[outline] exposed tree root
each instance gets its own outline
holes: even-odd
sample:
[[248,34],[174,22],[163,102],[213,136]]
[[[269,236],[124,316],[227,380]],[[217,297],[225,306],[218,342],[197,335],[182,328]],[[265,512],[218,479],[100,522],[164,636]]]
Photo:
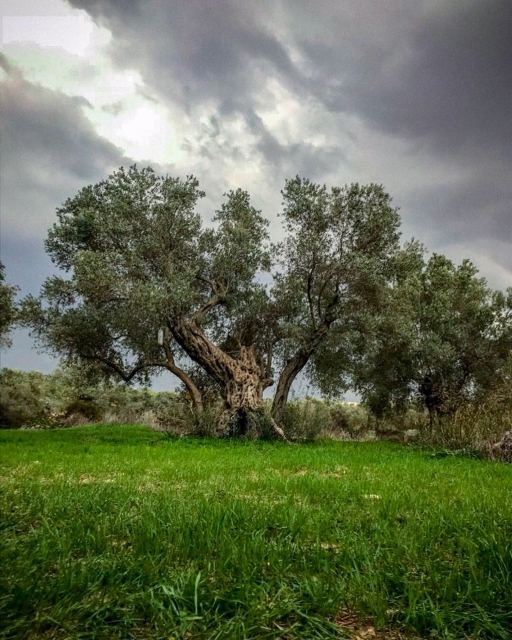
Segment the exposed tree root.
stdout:
[[275,418],[271,418],[271,424],[274,430],[283,440],[289,444],[292,444],[286,437],[283,430],[282,429],[274,419]]

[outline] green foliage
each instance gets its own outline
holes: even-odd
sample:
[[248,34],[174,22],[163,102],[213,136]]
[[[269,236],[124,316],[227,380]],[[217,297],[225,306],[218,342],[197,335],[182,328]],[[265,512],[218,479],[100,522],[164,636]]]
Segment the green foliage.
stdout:
[[44,347],[59,355],[72,359],[80,358],[94,364],[103,374],[144,382],[149,374],[185,355],[166,333],[165,347],[157,343],[158,329],[173,324],[177,317],[192,315],[212,296],[212,288],[218,293],[218,303],[227,308],[218,327],[220,334],[226,333],[220,325],[231,326],[236,309],[250,307],[250,300],[264,289],[254,281],[254,273],[269,266],[269,255],[264,246],[267,223],[250,204],[248,195],[240,190],[226,194],[227,200],[215,217],[216,228],[202,230],[200,217],[193,209],[203,194],[192,175],[184,181],[176,178],[156,176],[150,168],[138,169],[134,166],[127,170],[122,168],[98,184],[84,188],[57,211],[59,220],[50,232],[46,243],[47,251],[56,265],[70,274],[68,278],[54,277],[47,280],[39,298],[28,297],[24,302],[24,318]]
[[488,288],[484,279],[478,277],[476,267],[466,259],[458,266],[443,256],[434,254],[428,261],[424,260],[422,247],[413,244],[405,248],[402,260],[402,269],[388,293],[385,313],[373,323],[364,343],[353,345],[353,359],[354,383],[376,416],[383,416],[391,409],[406,408],[412,399],[419,397],[434,419],[452,414],[466,403],[482,397],[495,386],[512,347],[512,289],[506,295]]
[[[228,193],[206,229],[195,206],[204,195],[193,175],[184,179],[157,176],[152,169],[132,167],[118,170],[98,184],[86,187],[57,210],[58,220],[50,232],[46,244],[50,257],[67,275],[48,278],[38,298],[28,296],[22,306],[22,321],[31,328],[39,343],[71,365],[80,362],[92,382],[118,380],[148,384],[151,375],[166,370],[180,379],[196,412],[221,399],[230,420],[263,409],[263,391],[277,382],[271,418],[290,425],[295,419],[285,417],[285,408],[293,381],[300,373],[329,397],[338,397],[350,387],[359,391],[376,419],[382,421],[401,414],[418,398],[430,414],[431,424],[484,397],[495,384],[512,348],[512,288],[506,294],[490,290],[471,262],[465,260],[459,265],[436,253],[427,260],[423,246],[413,241],[399,248],[399,214],[381,185],[352,185],[331,188],[297,177],[284,183],[282,219],[284,234],[282,242],[274,245],[269,242],[268,223],[252,205],[248,193],[239,189]],[[311,405],[304,415],[302,432],[324,421],[322,410]]]
[[333,344],[341,340],[360,324],[361,315],[370,313],[378,307],[390,275],[394,255],[398,249],[400,219],[397,210],[391,206],[391,198],[380,185],[373,184],[365,186],[357,184],[329,190],[325,187],[298,177],[287,182],[283,191],[284,207],[282,216],[287,234],[281,246],[281,271],[275,275],[274,299],[282,314],[279,320],[278,334],[284,338],[278,343],[284,359],[299,351],[306,356],[304,365],[313,354],[313,366],[305,370],[306,375],[315,377],[316,355],[325,343]]
[[330,428],[326,431],[334,437],[348,434],[348,436],[356,438],[363,435],[373,427],[370,414],[365,407],[359,404],[355,405],[350,405],[340,402],[329,403]]
[[[29,297],[23,303],[23,319],[43,346],[69,362],[86,361],[102,376],[144,382],[155,372],[165,367],[183,381],[194,399],[195,379],[183,375],[192,361],[216,383],[228,409],[237,398],[254,397],[255,393],[237,393],[244,371],[250,370],[260,405],[263,401],[263,390],[272,384],[274,373],[282,370],[278,386],[279,410],[286,402],[290,385],[331,329],[345,336],[361,313],[369,313],[379,302],[390,275],[390,259],[398,248],[399,216],[381,185],[354,185],[329,190],[299,177],[285,183],[282,221],[287,235],[281,245],[269,244],[268,223],[251,204],[248,193],[239,189],[225,194],[225,201],[213,217],[213,227],[203,228],[195,207],[202,194],[195,178],[158,177],[151,169],[132,167],[115,172],[102,182],[84,188],[57,211],[58,218],[45,243],[51,259],[68,274],[47,279],[39,298]],[[158,329],[163,329],[163,345],[157,342]],[[252,360],[243,360],[250,350]]]
[[295,441],[313,441],[325,434],[329,428],[330,424],[330,416],[329,407],[319,400],[312,398],[304,398],[306,399],[287,402],[282,422],[283,428],[288,439]]
[[430,442],[453,449],[468,449],[479,452],[483,455],[500,458],[499,451],[494,447],[502,438],[505,433],[512,430],[512,358],[509,358],[500,371],[495,383],[484,396],[479,397],[473,402],[466,403],[458,407],[453,414],[440,421],[435,430],[430,435]]
[[14,302],[18,287],[9,285],[5,283],[5,266],[0,262],[0,349],[9,345],[9,332],[17,316],[17,312],[15,302]]
[[134,389],[125,385],[105,384],[91,384],[87,374],[80,368],[66,366],[59,369],[53,374],[45,375],[39,372],[27,372],[4,369],[0,370],[0,427],[5,428],[36,427],[43,428],[54,428],[90,422],[144,423],[156,427],[188,432],[193,431],[194,419],[188,402],[174,393],[170,392],[155,393],[147,389]]
[[178,439],[136,426],[96,426],[46,432],[1,432],[0,555],[0,636],[7,638],[259,638],[322,639],[344,637],[341,622],[347,609],[384,633],[457,640],[470,637],[503,640],[510,636],[512,576],[512,466],[452,456],[433,457],[431,451],[413,450],[386,443],[327,442],[291,447],[280,443]]
[[70,274],[66,277],[55,276],[45,281],[40,298],[27,297],[23,305],[23,318],[43,346],[71,362],[80,360],[94,365],[97,371],[105,377],[145,383],[155,368],[167,366],[173,359],[172,351],[167,355],[157,341],[157,330],[164,325],[167,313],[190,307],[201,294],[195,275],[202,258],[197,241],[201,222],[193,207],[203,195],[194,177],[183,180],[157,177],[152,170],[131,168],[126,171],[122,168],[100,183],[82,189],[76,197],[67,200],[57,212],[59,220],[49,233],[46,245],[48,253],[56,265]]
[[46,409],[47,397],[46,393],[45,376],[39,372],[33,372],[27,373],[4,368],[0,370],[0,428],[14,429],[29,425],[44,425],[49,423],[49,417]]
[[64,418],[68,419],[77,417],[80,418],[85,418],[87,422],[98,422],[102,414],[98,406],[90,399],[83,399],[77,398],[69,403],[65,408]]
[[[188,375],[190,375],[201,394],[203,404],[205,408],[213,406],[218,406],[221,401],[221,389],[214,379],[210,376],[198,365],[183,366]],[[188,398],[188,391],[185,385],[183,383],[180,387],[180,395],[184,398]]]

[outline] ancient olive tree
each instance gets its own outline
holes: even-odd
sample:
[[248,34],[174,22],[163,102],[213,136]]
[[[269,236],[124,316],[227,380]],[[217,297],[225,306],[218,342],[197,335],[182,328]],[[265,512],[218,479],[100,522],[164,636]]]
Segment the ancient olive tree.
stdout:
[[24,304],[24,317],[43,346],[68,359],[82,358],[128,381],[165,368],[182,380],[200,411],[202,396],[183,364],[188,358],[218,384],[224,404],[223,428],[234,435],[245,432],[253,416],[263,408],[263,391],[274,384],[278,370],[272,422],[277,430],[292,382],[331,330],[348,331],[358,314],[370,312],[377,304],[389,278],[393,256],[398,250],[399,216],[381,186],[373,185],[329,189],[299,178],[287,181],[283,193],[284,242],[271,244],[267,222],[251,204],[248,194],[242,190],[230,191],[208,227],[204,227],[195,205],[203,195],[195,178],[158,177],[150,168],[119,170],[100,183],[86,187],[57,210],[58,221],[49,233],[46,245],[50,257],[67,275],[48,278],[38,298],[27,298]]
[[10,285],[5,282],[5,266],[0,262],[0,348],[5,347],[9,345],[9,332],[15,320],[16,316],[15,296],[18,288]]

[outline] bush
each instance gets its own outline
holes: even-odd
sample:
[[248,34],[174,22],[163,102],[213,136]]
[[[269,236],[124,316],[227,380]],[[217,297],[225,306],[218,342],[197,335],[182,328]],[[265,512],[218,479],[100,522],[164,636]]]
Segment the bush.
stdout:
[[[495,447],[512,428],[512,395],[511,391],[512,377],[512,359],[497,378],[494,386],[485,396],[466,403],[451,415],[445,416],[439,420],[429,437],[430,443],[444,446],[451,449],[460,449],[471,450],[483,453],[491,457],[501,458],[500,448]],[[502,451],[507,452],[507,446]]]
[[429,438],[432,444],[441,445],[453,449],[471,449],[488,453],[492,452],[493,445],[500,441],[504,434],[512,428],[512,407],[501,406],[490,399],[480,404],[473,403],[465,405],[452,415],[441,419]]
[[330,406],[331,435],[336,438],[348,436],[352,438],[356,438],[361,437],[368,432],[369,429],[373,427],[372,417],[366,408],[361,405],[350,405],[343,402],[334,402]]
[[408,406],[397,408],[393,408],[389,410],[380,418],[375,418],[375,429],[377,434],[380,438],[402,442],[408,442],[412,440],[424,439],[428,432],[428,426],[429,422],[428,413],[422,408],[413,403]]
[[78,418],[79,423],[81,418],[89,422],[98,422],[102,415],[101,409],[96,405],[92,399],[84,399],[77,398],[68,404],[64,413],[64,418],[68,421]]
[[63,427],[92,422],[117,423],[137,423],[160,428],[170,429],[174,427],[180,432],[193,430],[193,416],[188,402],[172,392],[157,393],[146,389],[134,389],[124,385],[102,384],[91,384],[82,370],[72,367],[62,367],[52,374],[46,375],[39,372],[27,372],[4,369],[0,371],[0,428],[40,427]]
[[0,372],[0,428],[16,429],[26,426],[43,426],[50,422],[47,406],[48,401],[45,395],[44,380],[45,376],[38,372],[27,373],[3,368]]
[[[128,424],[144,424],[176,435],[217,436],[222,430],[219,425],[222,410],[221,401],[211,401],[200,416],[195,415],[190,401],[182,394],[130,388],[124,385],[90,384],[85,371],[67,366],[48,376],[38,372],[26,372],[4,369],[0,371],[0,428],[50,428],[95,422]],[[477,402],[467,403],[451,415],[442,417],[431,432],[426,411],[413,404],[405,408],[388,411],[383,417],[377,418],[363,405],[353,405],[308,397],[287,402],[281,427],[290,441],[312,441],[320,437],[339,439],[365,439],[376,437],[404,442],[415,440],[453,450],[475,451],[496,458],[506,458],[507,447],[496,447],[506,432],[512,431],[512,395],[510,391],[511,375],[503,374],[493,391]],[[263,411],[249,424],[245,436],[249,438],[272,439],[277,437],[270,418],[271,401],[267,400]]]
[[288,402],[285,408],[282,424],[283,431],[288,439],[296,441],[300,440],[305,441],[312,441],[324,435],[329,429],[331,425],[330,413],[328,404],[323,401],[314,398],[306,397],[306,398]]

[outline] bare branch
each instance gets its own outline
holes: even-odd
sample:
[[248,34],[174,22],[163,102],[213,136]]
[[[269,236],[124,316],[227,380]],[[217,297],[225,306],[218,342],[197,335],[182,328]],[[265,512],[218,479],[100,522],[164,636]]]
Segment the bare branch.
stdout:
[[217,284],[215,281],[208,278],[206,278],[198,274],[194,277],[198,280],[207,284],[211,287],[212,293],[216,294],[218,293]]
[[225,296],[220,294],[216,294],[211,298],[199,309],[192,315],[191,320],[192,322],[196,323],[202,319],[210,310],[219,305],[225,304],[226,300]]
[[151,363],[153,364],[143,363],[135,367],[127,373],[121,366],[105,357],[100,355],[87,355],[79,354],[81,358],[87,360],[98,361],[105,365],[119,375],[122,380],[127,383],[131,381],[138,373],[149,366],[164,366],[164,363]]

